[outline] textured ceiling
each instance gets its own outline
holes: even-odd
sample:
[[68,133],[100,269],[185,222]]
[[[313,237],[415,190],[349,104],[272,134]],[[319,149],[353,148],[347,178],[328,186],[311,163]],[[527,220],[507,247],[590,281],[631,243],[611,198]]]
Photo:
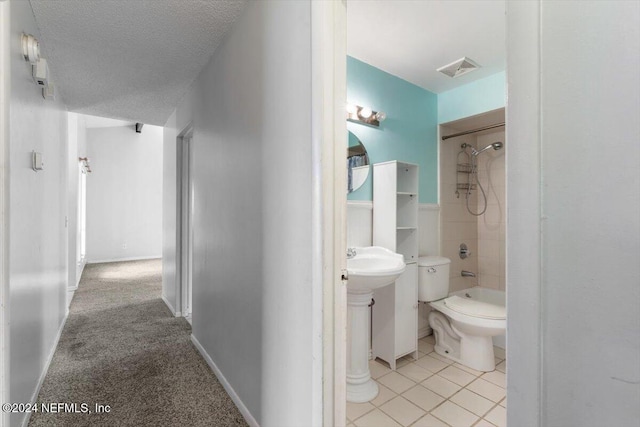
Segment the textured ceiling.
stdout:
[[79,117],[84,120],[85,125],[87,129],[97,128],[114,127],[118,127],[135,126],[136,122],[127,121],[96,116],[88,115],[80,115]]
[[[433,92],[440,93],[504,70],[506,65],[505,0],[407,0],[403,1],[381,0],[348,1],[347,14],[347,50],[349,55]],[[469,57],[483,67],[453,80],[435,70],[465,56]]]
[[30,0],[37,24],[40,30],[43,55],[47,60],[57,92],[70,110],[75,112],[158,125],[163,125],[192,81],[196,78],[246,4],[245,0],[125,0]]

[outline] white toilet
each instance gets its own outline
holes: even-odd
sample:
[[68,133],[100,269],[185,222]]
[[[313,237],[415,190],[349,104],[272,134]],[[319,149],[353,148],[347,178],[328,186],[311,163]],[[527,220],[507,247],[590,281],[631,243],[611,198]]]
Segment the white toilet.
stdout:
[[[429,302],[432,309],[428,319],[435,336],[435,351],[439,354],[478,371],[493,371],[495,366],[492,336],[504,335],[506,328],[506,312],[504,304],[482,301],[481,296],[493,290],[482,288],[471,288],[449,294],[450,259],[436,256],[419,257],[419,301]],[[480,289],[484,292],[475,292]]]

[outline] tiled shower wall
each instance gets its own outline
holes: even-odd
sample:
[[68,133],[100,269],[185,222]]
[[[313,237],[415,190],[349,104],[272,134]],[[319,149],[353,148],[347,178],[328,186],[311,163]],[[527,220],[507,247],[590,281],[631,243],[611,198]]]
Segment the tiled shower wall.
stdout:
[[[467,212],[465,194],[465,190],[458,190],[458,196],[456,192],[456,182],[467,183],[467,174],[457,173],[457,162],[469,163],[469,159],[464,153],[459,155],[462,142],[476,146],[476,138],[473,134],[449,139],[440,143],[440,183],[442,256],[451,259],[450,282],[450,292],[468,288],[478,284],[477,278],[471,277],[462,277],[461,271],[465,270],[478,274],[478,241],[477,218]],[[460,243],[465,243],[471,252],[470,256],[463,260],[459,255]],[[477,205],[476,191],[472,191],[469,204],[474,211]],[[453,134],[460,131],[441,126],[441,135]]]
[[[478,171],[480,181],[485,189],[487,197],[487,209],[484,215],[478,217],[477,223],[478,237],[478,284],[483,287],[506,290],[505,277],[505,231],[506,221],[505,214],[506,210],[505,187],[505,147],[497,151],[489,149],[478,157]],[[477,146],[481,148],[498,141],[505,143],[505,132],[497,132],[490,134],[477,136]],[[483,203],[479,195],[478,200],[478,209],[482,208]]]
[[[479,178],[487,196],[487,210],[483,215],[475,216],[468,212],[466,207],[465,190],[459,190],[459,197],[456,193],[456,179],[462,183],[467,182],[467,174],[457,173],[457,162],[468,163],[470,159],[464,154],[457,155],[462,150],[461,144],[466,143],[480,149],[496,141],[505,142],[503,131],[479,136],[467,135],[443,141],[440,146],[440,196],[442,211],[442,255],[452,260],[451,269],[451,292],[477,285],[489,288],[505,290],[505,177],[504,148],[498,151],[487,150],[478,157],[478,170]],[[477,213],[481,211],[484,204],[479,188],[475,188],[468,202],[471,210]],[[460,243],[466,243],[472,254],[463,261],[459,256]],[[460,276],[462,269],[476,273],[476,278]],[[440,128],[443,135],[457,132],[444,126]]]

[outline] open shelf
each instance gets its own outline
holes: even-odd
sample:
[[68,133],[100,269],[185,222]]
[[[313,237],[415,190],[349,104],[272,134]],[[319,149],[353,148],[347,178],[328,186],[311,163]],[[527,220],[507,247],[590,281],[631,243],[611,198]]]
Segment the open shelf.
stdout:
[[395,161],[373,164],[374,174],[374,193],[373,202],[374,206],[373,219],[373,244],[385,247],[404,256],[407,262],[417,262],[418,254],[418,210],[419,206],[418,187],[419,169],[417,165]]

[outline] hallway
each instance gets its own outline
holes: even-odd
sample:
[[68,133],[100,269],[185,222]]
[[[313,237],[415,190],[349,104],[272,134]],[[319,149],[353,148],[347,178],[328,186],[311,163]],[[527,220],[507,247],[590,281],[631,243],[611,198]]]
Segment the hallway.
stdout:
[[212,372],[190,341],[191,327],[183,318],[173,317],[161,298],[161,260],[138,261],[87,265],[70,307],[69,315],[47,375],[37,399],[38,403],[77,403],[87,403],[92,412],[97,404],[110,405],[110,413],[33,413],[29,425],[34,426],[54,425],[63,426],[108,425],[131,426],[246,426],[240,413]]

